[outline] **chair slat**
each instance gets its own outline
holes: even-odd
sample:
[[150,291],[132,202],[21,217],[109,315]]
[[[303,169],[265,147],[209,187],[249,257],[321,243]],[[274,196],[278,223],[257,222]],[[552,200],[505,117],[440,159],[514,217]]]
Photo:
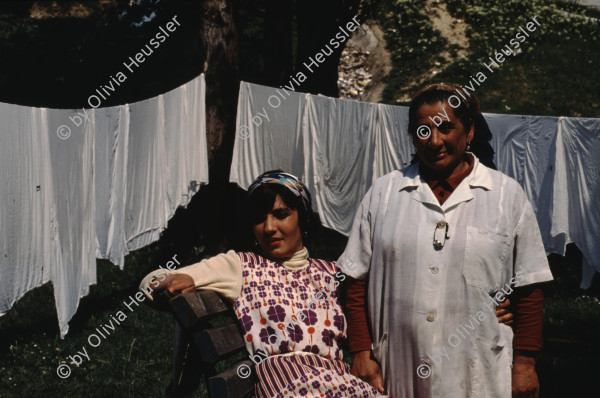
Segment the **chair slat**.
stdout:
[[196,290],[198,291],[188,293],[180,294],[172,298],[170,301],[171,306],[177,318],[182,324],[183,327],[188,329],[212,317],[230,312],[230,307],[227,306],[216,292],[207,290]]
[[245,348],[244,340],[236,324],[231,324],[213,329],[207,329],[194,333],[194,339],[195,343],[204,361],[210,363],[215,363],[233,353],[241,350]]

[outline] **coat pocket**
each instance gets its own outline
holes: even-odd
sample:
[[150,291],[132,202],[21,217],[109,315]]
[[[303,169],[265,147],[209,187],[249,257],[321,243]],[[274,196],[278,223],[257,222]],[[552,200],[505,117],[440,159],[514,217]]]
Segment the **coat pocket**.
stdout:
[[507,255],[511,239],[509,236],[490,231],[477,227],[467,226],[467,235],[463,271],[464,277],[468,285],[479,288],[485,291],[489,294],[496,292],[500,287],[502,268]]

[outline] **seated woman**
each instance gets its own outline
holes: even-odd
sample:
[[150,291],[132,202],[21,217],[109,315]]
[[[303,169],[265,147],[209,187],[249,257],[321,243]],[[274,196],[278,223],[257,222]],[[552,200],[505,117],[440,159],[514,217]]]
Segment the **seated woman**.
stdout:
[[[343,362],[338,340],[346,337],[346,321],[335,288],[346,278],[336,266],[335,262],[309,258],[304,243],[315,224],[309,192],[301,181],[292,175],[278,171],[263,173],[248,189],[248,205],[254,235],[262,250],[261,254],[230,251],[181,269],[173,271],[153,290],[152,295],[166,288],[171,292],[190,292],[198,288],[214,290],[232,302],[244,335],[248,351],[257,364],[256,369],[257,377],[256,396],[263,397],[305,396],[310,397],[362,397],[381,396],[371,385],[350,374],[350,367]],[[140,285],[142,292],[157,271],[147,276]]]
[[[257,243],[262,250],[261,254],[230,251],[171,272],[157,287],[153,281],[153,295],[165,288],[172,292],[190,292],[198,288],[214,290],[232,302],[244,335],[248,351],[255,364],[257,377],[256,396],[263,397],[305,396],[310,397],[364,397],[381,396],[370,384],[350,374],[350,367],[343,362],[339,341],[346,336],[346,321],[336,289],[347,277],[337,269],[335,262],[309,258],[305,243],[317,222],[312,211],[310,193],[301,181],[292,175],[277,170],[262,174],[249,188],[247,201],[250,220]],[[146,276],[139,289],[152,298],[145,289],[159,270]],[[512,315],[503,310],[497,316],[504,315],[503,320],[510,322]]]

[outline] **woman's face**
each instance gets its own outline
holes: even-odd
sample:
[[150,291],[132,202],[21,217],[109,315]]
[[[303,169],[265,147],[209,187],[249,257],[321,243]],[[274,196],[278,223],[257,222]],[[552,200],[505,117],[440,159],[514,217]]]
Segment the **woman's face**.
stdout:
[[417,134],[413,133],[413,142],[420,160],[423,163],[430,169],[439,173],[451,173],[462,162],[467,143],[473,140],[474,133],[472,124],[470,130],[466,131],[461,121],[455,116],[452,108],[444,101],[432,105],[425,103],[417,110],[417,126],[425,125],[429,127],[431,133],[429,137],[426,137],[427,134],[420,134],[425,138],[420,138]]
[[261,247],[266,256],[273,259],[283,259],[288,258],[303,247],[302,240],[301,231],[298,220],[298,211],[287,207],[279,195],[276,198],[272,209],[260,223],[254,225],[253,232]]

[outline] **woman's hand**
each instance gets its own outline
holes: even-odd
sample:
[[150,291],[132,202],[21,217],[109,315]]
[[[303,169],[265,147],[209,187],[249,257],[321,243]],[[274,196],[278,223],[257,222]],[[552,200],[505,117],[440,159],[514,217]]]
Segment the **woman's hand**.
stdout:
[[351,374],[361,379],[370,384],[382,394],[384,391],[383,379],[379,365],[372,355],[371,350],[358,351],[354,356]]
[[513,324],[513,315],[510,311],[510,301],[507,297],[506,300],[498,305],[497,309],[496,310],[496,314],[499,323],[503,323],[510,326]]
[[529,355],[524,355],[520,351],[515,351],[515,359],[513,364],[512,377],[512,398],[539,398],[539,384],[535,368],[535,358]]
[[153,290],[156,292],[160,292],[165,289],[172,293],[178,292],[185,293],[192,292],[196,290],[196,286],[192,277],[186,274],[172,274],[167,276],[165,280],[160,282],[158,286]]

